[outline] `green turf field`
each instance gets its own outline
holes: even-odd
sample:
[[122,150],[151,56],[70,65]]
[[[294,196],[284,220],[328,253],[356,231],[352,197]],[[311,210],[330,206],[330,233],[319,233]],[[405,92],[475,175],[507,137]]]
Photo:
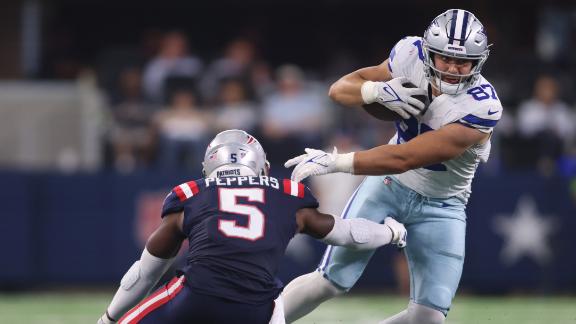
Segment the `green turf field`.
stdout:
[[[513,324],[520,323],[527,324],[538,323],[553,324],[576,323],[576,298],[562,297],[548,297],[544,298],[524,297],[474,297],[458,296],[446,323],[466,323]],[[0,323],[23,324],[66,324],[95,323],[111,297],[112,293],[93,293],[89,294],[69,293],[44,293],[42,294],[16,294],[6,295],[0,294]],[[388,296],[373,296],[349,295],[326,303],[307,317],[296,323],[310,323],[326,324],[331,323],[375,323],[386,316],[397,312],[405,307],[406,299]]]

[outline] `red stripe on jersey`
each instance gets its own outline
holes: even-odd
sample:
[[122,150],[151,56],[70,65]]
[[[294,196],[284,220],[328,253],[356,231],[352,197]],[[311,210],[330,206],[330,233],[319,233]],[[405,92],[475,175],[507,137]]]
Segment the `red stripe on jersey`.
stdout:
[[179,187],[181,186],[175,186],[173,190],[179,198],[180,201],[185,201],[187,198],[185,194],[181,188]]
[[298,183],[298,196],[299,198],[303,198],[304,196],[304,185],[302,183]]
[[191,181],[187,183],[191,189],[191,190],[194,196],[195,195],[199,192],[199,190],[198,186],[195,181]]
[[285,194],[291,195],[291,180],[287,179],[284,179],[283,182],[283,189]]

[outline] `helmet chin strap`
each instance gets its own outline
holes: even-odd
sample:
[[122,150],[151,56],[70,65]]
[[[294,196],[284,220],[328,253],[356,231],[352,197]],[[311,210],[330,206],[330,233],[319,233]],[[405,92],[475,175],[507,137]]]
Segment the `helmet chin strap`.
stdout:
[[[443,94],[455,95],[463,92],[471,86],[471,78],[474,78],[474,74],[472,73],[465,75],[460,75],[460,76],[448,73],[444,73],[433,67],[429,67],[430,72],[433,76],[432,86],[437,90]],[[459,82],[455,84],[449,83],[441,80],[443,75],[447,75],[457,77],[459,77]]]
[[456,84],[452,84],[447,82],[442,81],[439,77],[435,77],[434,80],[435,85],[436,89],[442,93],[443,94],[447,94],[452,95],[457,94],[460,92],[464,91],[465,87],[465,86],[462,85],[462,82]]

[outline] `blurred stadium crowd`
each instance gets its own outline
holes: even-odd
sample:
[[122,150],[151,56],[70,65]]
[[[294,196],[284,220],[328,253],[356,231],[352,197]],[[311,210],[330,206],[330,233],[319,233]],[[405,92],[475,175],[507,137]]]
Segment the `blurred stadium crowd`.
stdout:
[[[337,106],[327,98],[328,87],[337,78],[362,66],[379,64],[402,35],[420,33],[432,15],[445,9],[441,2],[437,8],[422,4],[408,20],[389,16],[387,24],[393,31],[374,28],[379,22],[364,21],[369,32],[359,41],[360,27],[344,27],[336,22],[347,19],[352,24],[359,23],[358,12],[377,9],[376,5],[367,3],[302,6],[300,1],[279,12],[256,1],[240,6],[225,2],[229,10],[219,13],[219,20],[228,22],[229,26],[211,25],[211,17],[201,17],[203,13],[216,12],[217,4],[186,5],[178,1],[169,1],[165,7],[153,1],[120,5],[88,1],[83,8],[71,1],[62,0],[52,3],[24,0],[22,50],[24,77],[29,80],[76,80],[87,76],[95,80],[102,98],[103,130],[97,134],[99,145],[90,148],[99,151],[98,168],[128,173],[140,170],[173,170],[194,168],[201,159],[207,140],[225,128],[242,128],[263,139],[272,163],[278,164],[307,147],[323,148],[335,145],[344,151],[354,147],[370,147],[387,142],[394,131],[394,125],[373,120],[367,114]],[[518,170],[534,170],[546,176],[555,175],[570,177],[576,175],[576,124],[575,93],[576,59],[570,54],[576,46],[576,9],[569,5],[533,1],[521,19],[515,7],[505,8],[492,1],[472,8],[485,23],[493,49],[483,74],[494,84],[505,107],[505,113],[494,136],[492,161],[479,172],[497,173]],[[94,24],[102,18],[105,14],[109,24]],[[411,9],[399,3],[397,10],[403,12]],[[139,15],[127,16],[137,8],[142,11]],[[295,23],[295,14],[300,14],[299,22]],[[200,26],[212,30],[208,34]],[[272,14],[276,23],[266,16]],[[325,19],[319,24],[318,15]]]
[[[335,145],[344,151],[354,147],[369,147],[386,142],[394,131],[394,125],[373,120],[366,114],[337,106],[327,98],[327,88],[336,78],[363,65],[376,64],[387,58],[388,51],[397,39],[380,34],[386,46],[381,45],[368,63],[359,53],[362,48],[332,51],[322,66],[309,67],[294,60],[283,62],[269,58],[261,47],[263,33],[241,32],[222,41],[222,47],[198,48],[195,43],[201,31],[192,32],[182,29],[158,29],[141,31],[139,46],[102,49],[85,62],[69,54],[50,57],[44,69],[44,77],[56,79],[72,79],[87,73],[96,77],[98,85],[105,97],[106,129],[100,143],[105,153],[101,167],[127,173],[142,169],[184,169],[192,167],[201,159],[207,140],[223,129],[240,128],[254,133],[263,140],[272,164],[278,164],[307,147],[326,147]],[[495,85],[506,112],[495,133],[493,155],[489,164],[480,171],[496,173],[517,170],[536,170],[542,175],[576,176],[576,112],[574,102],[576,60],[566,52],[575,47],[575,15],[553,6],[543,6],[541,11],[528,16],[535,23],[520,37],[515,37],[516,27],[502,24],[494,12],[478,13],[486,22],[489,38],[495,44],[484,73]],[[69,47],[78,46],[64,34],[56,34]],[[419,24],[424,26],[428,19],[423,19]]]
[[113,82],[101,84],[108,94],[111,119],[105,140],[109,154],[108,165],[122,172],[129,172],[138,168],[156,168],[172,170],[193,167],[203,158],[204,150],[208,142],[217,132],[233,128],[242,129],[258,134],[257,138],[262,138],[272,163],[281,163],[307,146],[316,147],[324,145],[324,140],[338,121],[326,96],[326,87],[324,81],[308,79],[304,70],[297,65],[285,64],[273,69],[265,58],[258,58],[256,45],[248,39],[239,38],[230,41],[223,50],[223,55],[210,61],[203,60],[190,50],[187,34],[176,31],[161,33],[155,55],[142,64],[129,64],[122,66]]

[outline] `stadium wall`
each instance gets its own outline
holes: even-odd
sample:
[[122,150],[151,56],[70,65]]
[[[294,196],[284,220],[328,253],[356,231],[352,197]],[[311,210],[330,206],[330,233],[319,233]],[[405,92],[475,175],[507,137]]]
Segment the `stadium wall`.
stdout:
[[[0,289],[16,289],[47,285],[95,285],[116,283],[139,255],[146,238],[159,222],[159,210],[166,194],[174,185],[188,180],[198,173],[176,174],[143,173],[124,176],[110,173],[77,174],[73,175],[32,172],[0,172],[0,204],[2,211],[0,226],[0,245],[3,259],[0,269]],[[480,177],[474,183],[474,193],[468,207],[467,252],[462,287],[477,292],[493,293],[515,291],[576,291],[576,260],[573,256],[576,238],[570,231],[576,227],[575,200],[570,196],[569,181],[561,178],[543,178],[530,174]],[[394,286],[392,260],[396,249],[384,248],[378,251],[363,277],[358,284],[359,288]],[[306,253],[288,254],[282,265],[280,276],[285,281],[297,275],[314,269],[323,251],[322,245],[312,240],[305,240],[297,248],[309,251],[306,258],[292,257]],[[275,174],[280,178],[288,174]]]

